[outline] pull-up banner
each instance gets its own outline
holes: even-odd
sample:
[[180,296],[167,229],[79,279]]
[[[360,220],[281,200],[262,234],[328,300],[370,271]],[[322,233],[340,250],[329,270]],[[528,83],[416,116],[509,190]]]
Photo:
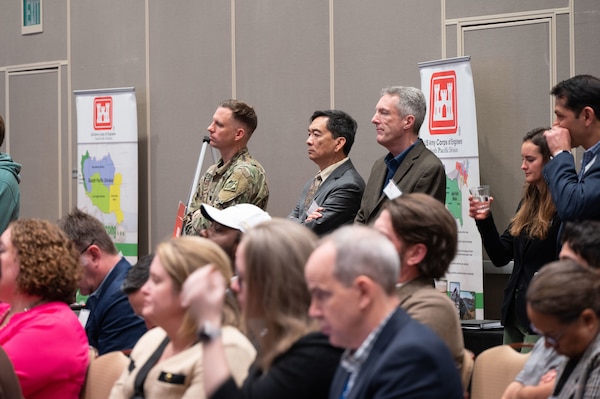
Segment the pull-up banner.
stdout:
[[446,276],[447,281],[446,285],[448,294],[455,303],[461,319],[483,319],[483,280],[482,247],[481,239],[474,221],[468,214],[469,187],[480,185],[478,147],[475,99],[472,74],[469,56],[450,59],[419,63],[421,79],[421,87],[427,102],[427,112],[425,120],[420,130],[420,136],[428,148],[438,156],[445,166],[447,178],[446,205],[457,221],[458,231],[458,252]]
[[138,250],[138,137],[136,97],[134,88],[123,88],[73,91],[76,99],[77,120],[78,176],[77,207],[101,220],[106,230],[116,244],[118,250],[132,263],[137,262]]

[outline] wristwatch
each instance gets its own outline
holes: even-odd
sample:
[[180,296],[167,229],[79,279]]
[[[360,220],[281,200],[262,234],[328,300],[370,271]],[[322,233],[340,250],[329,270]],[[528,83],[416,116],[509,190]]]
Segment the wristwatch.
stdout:
[[221,328],[216,326],[212,323],[206,320],[202,325],[202,327],[198,333],[198,338],[200,342],[207,343],[213,341],[221,336]]

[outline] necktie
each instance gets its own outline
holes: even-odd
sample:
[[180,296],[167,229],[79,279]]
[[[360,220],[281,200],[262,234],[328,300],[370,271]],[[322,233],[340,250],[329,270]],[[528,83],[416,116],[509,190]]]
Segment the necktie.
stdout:
[[317,175],[313,180],[306,194],[305,200],[304,202],[304,206],[305,212],[309,208],[314,198],[317,191],[321,184],[322,180],[321,176]]

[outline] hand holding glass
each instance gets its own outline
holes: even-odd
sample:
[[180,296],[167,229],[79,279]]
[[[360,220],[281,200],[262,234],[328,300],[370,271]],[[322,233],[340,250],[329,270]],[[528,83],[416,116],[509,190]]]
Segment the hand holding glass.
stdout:
[[490,187],[487,185],[480,185],[482,186],[471,187],[469,190],[476,204],[477,209],[477,213],[485,213],[489,210],[490,204]]

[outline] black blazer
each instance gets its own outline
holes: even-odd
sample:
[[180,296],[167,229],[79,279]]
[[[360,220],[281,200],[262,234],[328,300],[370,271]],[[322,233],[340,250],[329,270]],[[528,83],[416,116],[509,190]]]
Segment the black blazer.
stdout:
[[499,235],[491,213],[489,217],[483,220],[476,220],[476,224],[482,238],[483,244],[490,259],[497,268],[503,266],[514,260],[513,270],[505,288],[501,316],[503,325],[505,325],[510,306],[516,306],[517,320],[520,326],[531,332],[529,320],[526,311],[526,291],[534,274],[543,266],[548,263],[557,260],[559,251],[558,244],[558,238],[561,225],[561,220],[557,213],[553,217],[548,235],[544,240],[530,238],[523,233],[517,237],[510,236],[510,224],[501,236]]

